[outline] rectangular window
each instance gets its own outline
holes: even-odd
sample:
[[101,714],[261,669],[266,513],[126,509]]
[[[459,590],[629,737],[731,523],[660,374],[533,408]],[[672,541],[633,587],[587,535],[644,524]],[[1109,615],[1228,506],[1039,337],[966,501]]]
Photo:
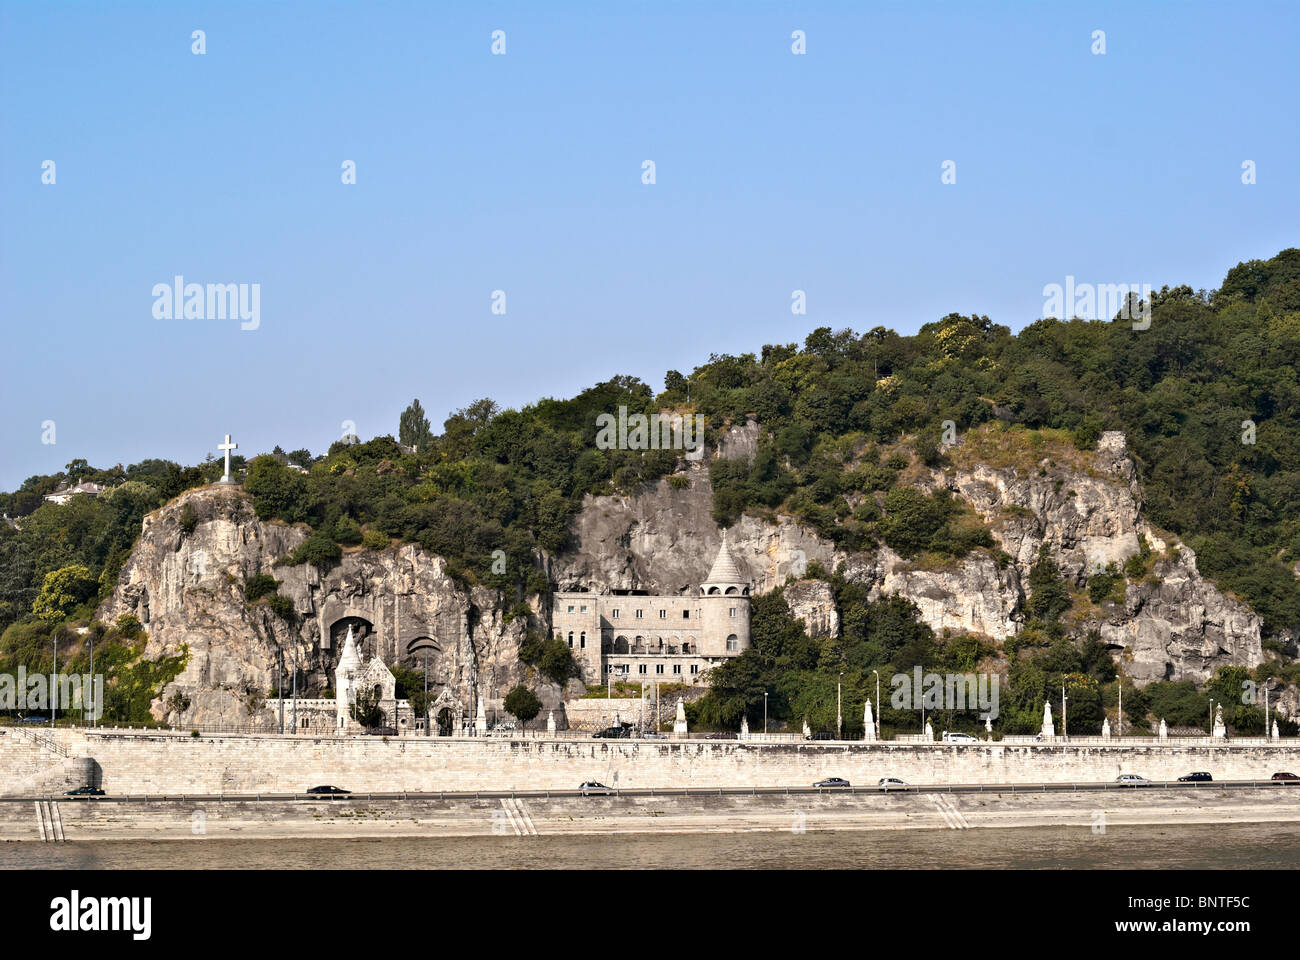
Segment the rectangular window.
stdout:
[[733,607],[729,611],[729,615],[734,618],[737,614],[737,609]]
[[664,674],[664,664],[656,664],[656,674]]
[[688,610],[683,610],[683,618],[685,619],[689,619],[690,615],[690,611]]
[[690,667],[690,674],[698,674],[698,665],[693,663]]
[[660,619],[665,619],[667,615],[667,611],[662,608],[659,612]]
[[581,613],[585,613],[587,612],[587,608],[584,604],[583,606],[581,606],[580,611]]
[[580,636],[580,649],[585,649],[585,633]]
[[637,609],[635,612],[635,618],[639,619],[643,618],[643,610]]
[[638,664],[638,671],[641,675],[647,673],[647,664]]
[[615,608],[612,612],[612,619],[619,619],[619,610]]
[[567,612],[571,614],[574,613],[575,609],[574,605],[569,605],[568,608]]
[[681,664],[673,664],[673,674],[681,674]]

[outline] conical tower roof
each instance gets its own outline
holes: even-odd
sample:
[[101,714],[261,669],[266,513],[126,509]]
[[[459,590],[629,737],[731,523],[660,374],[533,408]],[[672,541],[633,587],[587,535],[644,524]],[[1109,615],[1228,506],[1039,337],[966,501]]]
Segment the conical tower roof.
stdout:
[[727,547],[726,531],[724,528],[720,548],[705,583],[714,584],[738,584],[746,582],[739,570]]
[[355,667],[360,667],[360,657],[357,650],[354,638],[352,626],[349,624],[347,635],[345,641],[343,650],[341,654],[338,666],[342,668],[346,666]]

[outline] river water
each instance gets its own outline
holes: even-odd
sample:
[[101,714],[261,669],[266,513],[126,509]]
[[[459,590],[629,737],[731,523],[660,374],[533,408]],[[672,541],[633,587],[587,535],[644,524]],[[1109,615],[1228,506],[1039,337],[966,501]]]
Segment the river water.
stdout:
[[336,839],[213,839],[68,843],[9,842],[0,845],[0,869],[49,868],[96,869],[246,869],[415,868],[464,869],[651,868],[678,869],[905,869],[909,868],[1032,869],[1295,869],[1300,867],[1300,824],[1218,824],[1206,825],[1110,827],[1103,836],[1079,827],[839,832],[706,834],[636,834],[511,837]]

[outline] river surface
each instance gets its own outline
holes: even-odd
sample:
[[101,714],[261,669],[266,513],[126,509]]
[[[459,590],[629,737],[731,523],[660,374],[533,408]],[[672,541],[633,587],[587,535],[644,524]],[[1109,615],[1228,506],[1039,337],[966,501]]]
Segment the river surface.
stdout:
[[959,868],[982,869],[1293,869],[1300,868],[1300,824],[1221,824],[1215,825],[1111,827],[1103,836],[1079,827],[788,833],[589,835],[514,837],[335,839],[213,839],[68,843],[9,842],[0,845],[0,869],[60,868],[83,869],[328,869],[332,868],[545,869],[565,868],[764,869],[894,869]]

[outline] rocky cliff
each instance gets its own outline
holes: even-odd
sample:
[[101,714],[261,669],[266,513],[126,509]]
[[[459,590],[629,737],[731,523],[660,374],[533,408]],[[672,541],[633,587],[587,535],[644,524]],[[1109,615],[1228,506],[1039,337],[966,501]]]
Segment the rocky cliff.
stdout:
[[[289,690],[296,655],[301,697],[330,691],[343,633],[351,625],[360,637],[364,654],[423,671],[427,655],[431,690],[449,689],[466,704],[472,677],[489,705],[495,706],[524,671],[517,654],[526,624],[520,618],[507,623],[494,592],[479,587],[465,592],[447,576],[444,561],[414,545],[345,553],[341,563],[324,575],[311,565],[275,565],[307,537],[306,529],[258,520],[248,497],[239,488],[207,487],[188,492],[145,518],[143,532],[121,575],[119,586],[98,613],[106,621],[128,612],[139,617],[149,633],[147,658],[189,652],[186,668],[155,704],[154,714],[194,725],[249,723],[269,709],[260,700],[276,683],[282,661],[285,690]],[[265,603],[246,604],[243,583],[258,573],[274,575],[298,615],[294,627],[273,614]],[[558,689],[542,687],[541,693],[548,706],[558,701]],[[193,528],[187,533],[183,515],[187,506],[193,511]]]
[[[1000,551],[976,550],[960,561],[934,564],[907,561],[889,549],[847,554],[786,516],[773,523],[745,515],[728,534],[731,551],[760,594],[792,582],[787,598],[812,634],[833,635],[840,628],[830,589],[803,576],[813,561],[871,586],[875,595],[901,594],[913,600],[934,630],[980,633],[998,641],[1021,630],[1028,571],[1044,547],[1077,593],[1069,615],[1079,628],[1097,629],[1133,681],[1205,679],[1220,665],[1255,665],[1262,661],[1259,617],[1199,576],[1193,552],[1144,521],[1140,488],[1121,434],[1105,434],[1093,455],[1056,449],[1034,460],[990,454],[978,435],[948,450],[948,464],[917,481],[930,488],[945,486],[974,509],[989,527]],[[169,714],[192,724],[241,722],[258,711],[257,696],[274,686],[281,656],[287,685],[296,650],[301,694],[328,691],[343,632],[352,624],[367,654],[420,669],[429,658],[431,685],[467,701],[472,679],[493,707],[526,671],[517,658],[525,627],[521,618],[508,622],[493,591],[462,588],[448,577],[442,560],[414,545],[346,552],[340,564],[324,575],[313,567],[276,565],[307,537],[307,530],[259,520],[239,488],[209,487],[193,490],[151,514],[101,619],[134,612],[149,629],[148,657],[190,652],[187,667],[155,705],[157,715]],[[711,518],[712,496],[707,463],[682,461],[678,472],[633,496],[587,497],[573,527],[573,549],[547,559],[557,589],[636,590],[673,594],[694,592],[718,550],[721,534]],[[1122,597],[1093,606],[1083,589],[1089,575],[1144,551],[1149,558],[1144,576],[1126,581]],[[258,572],[275,575],[298,615],[292,628],[262,604],[245,604],[242,584]],[[758,429],[752,422],[725,435],[720,453],[752,457]],[[559,701],[560,690],[542,686],[547,707]]]

